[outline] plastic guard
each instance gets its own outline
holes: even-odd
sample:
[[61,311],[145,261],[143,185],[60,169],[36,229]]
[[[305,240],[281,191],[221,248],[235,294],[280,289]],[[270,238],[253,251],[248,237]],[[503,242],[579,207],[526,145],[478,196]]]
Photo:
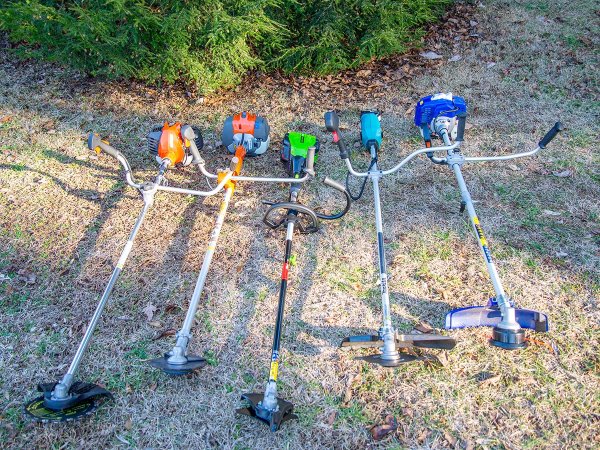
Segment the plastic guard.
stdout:
[[[497,306],[473,306],[471,307],[461,308],[450,311],[446,316],[445,329],[456,329],[470,327],[482,327],[480,326],[494,327],[498,325],[502,318],[500,310]],[[517,322],[522,328],[529,329],[539,332],[546,332],[550,329],[547,315],[538,311],[518,308],[515,311],[515,318]]]

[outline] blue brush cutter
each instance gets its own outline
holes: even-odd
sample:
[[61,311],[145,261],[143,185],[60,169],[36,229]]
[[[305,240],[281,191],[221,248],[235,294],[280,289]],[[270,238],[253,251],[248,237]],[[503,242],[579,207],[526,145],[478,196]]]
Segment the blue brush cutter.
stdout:
[[468,162],[503,161],[533,155],[543,148],[563,129],[559,121],[542,139],[535,150],[506,156],[466,157],[462,154],[460,146],[463,140],[467,114],[467,104],[463,98],[447,93],[441,93],[422,98],[416,105],[414,123],[420,129],[427,148],[431,148],[431,138],[439,138],[446,147],[446,156],[442,158],[434,156],[433,151],[425,153],[433,163],[449,167],[455,175],[462,198],[460,212],[467,210],[470,221],[496,294],[485,306],[477,306],[455,309],[447,314],[445,324],[446,329],[486,326],[493,327],[491,343],[501,348],[510,349],[523,348],[526,344],[524,329],[529,329],[539,332],[545,332],[549,330],[548,317],[544,314],[535,310],[517,309],[512,301],[505,293],[479,219],[476,214],[473,202],[462,174],[461,167]]

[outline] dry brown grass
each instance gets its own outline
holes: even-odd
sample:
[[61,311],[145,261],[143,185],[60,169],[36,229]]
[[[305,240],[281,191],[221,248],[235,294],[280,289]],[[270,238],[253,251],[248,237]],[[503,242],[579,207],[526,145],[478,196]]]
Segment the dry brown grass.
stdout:
[[[0,53],[0,117],[11,117],[0,125],[0,272],[13,278],[0,284],[0,447],[75,448],[121,447],[186,448],[597,448],[600,407],[598,333],[600,178],[596,138],[598,131],[597,5],[588,0],[550,2],[543,0],[509,2],[489,0],[476,10],[481,38],[477,45],[444,50],[446,57],[458,52],[464,57],[406,85],[394,84],[354,101],[336,95],[308,104],[300,93],[262,88],[233,94],[226,104],[210,106],[189,102],[182,93],[90,80],[52,66],[20,62]],[[55,379],[64,371],[142,203],[135,192],[123,185],[115,162],[108,158],[90,159],[81,136],[91,129],[108,136],[132,161],[137,177],[150,177],[154,168],[141,142],[150,125],[167,117],[201,124],[208,145],[204,153],[212,167],[224,165],[223,152],[214,146],[224,116],[248,107],[269,117],[276,143],[288,129],[301,127],[326,141],[319,164],[321,173],[341,178],[345,171],[321,126],[323,110],[334,106],[342,110],[349,140],[357,137],[357,111],[365,106],[383,109],[386,138],[382,165],[388,166],[417,143],[409,108],[420,95],[440,90],[458,92],[469,100],[472,111],[465,152],[503,152],[530,147],[558,117],[569,129],[539,156],[514,163],[468,166],[464,171],[508,291],[520,305],[548,312],[553,331],[535,338],[551,345],[534,345],[515,353],[502,352],[485,344],[490,330],[469,330],[453,333],[460,341],[441,368],[413,363],[392,371],[367,366],[335,348],[346,334],[379,327],[379,308],[370,191],[339,224],[328,224],[316,235],[296,236],[284,341],[281,394],[295,403],[300,418],[273,435],[257,422],[234,416],[241,392],[263,390],[275,310],[283,235],[263,229],[260,200],[284,198],[285,188],[244,184],[236,192],[212,268],[191,347],[198,352],[211,351],[217,362],[199,373],[178,380],[147,369],[142,359],[159,355],[171,346],[173,337],[153,340],[159,330],[147,323],[142,310],[149,302],[157,306],[156,318],[164,329],[180,327],[220,199],[197,200],[161,194],[144,227],[84,363],[80,377],[109,386],[117,401],[85,422],[46,427],[22,421],[21,403],[32,395],[37,382]],[[421,319],[438,328],[450,307],[483,303],[492,291],[464,216],[458,214],[459,196],[450,172],[421,160],[382,185],[395,324],[408,331]],[[398,418],[398,432],[377,444],[367,430],[388,414]],[[275,144],[269,155],[247,162],[246,174],[278,173]],[[190,169],[171,177],[173,184],[196,186],[205,183]],[[304,195],[305,202],[327,201],[327,191],[314,183]],[[343,403],[349,377],[361,373],[348,404]],[[19,269],[36,274],[34,285],[18,279]],[[575,174],[562,179],[551,174],[569,166]],[[356,164],[366,163],[365,157],[355,153]]]

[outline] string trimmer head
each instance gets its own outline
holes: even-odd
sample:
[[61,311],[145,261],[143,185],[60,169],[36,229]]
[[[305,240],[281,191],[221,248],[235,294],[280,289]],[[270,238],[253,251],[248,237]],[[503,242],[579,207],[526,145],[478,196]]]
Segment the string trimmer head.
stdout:
[[105,402],[113,399],[112,394],[105,389],[92,383],[78,382],[74,382],[70,388],[67,397],[60,399],[54,398],[52,394],[57,383],[47,383],[38,385],[38,390],[44,394],[31,400],[24,405],[24,412],[26,417],[37,422],[62,422],[80,419],[93,413],[99,406]]

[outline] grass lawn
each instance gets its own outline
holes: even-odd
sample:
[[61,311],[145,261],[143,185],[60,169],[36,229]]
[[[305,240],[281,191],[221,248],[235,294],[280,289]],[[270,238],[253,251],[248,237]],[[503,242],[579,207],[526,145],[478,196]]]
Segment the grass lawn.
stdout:
[[[471,9],[469,39],[426,41],[444,60],[413,76],[357,89],[369,74],[354,71],[343,78],[359,95],[345,95],[343,83],[327,92],[320,88],[328,79],[275,82],[269,77],[250,78],[236,91],[202,100],[191,99],[183,88],[148,88],[132,82],[107,82],[45,64],[17,61],[4,50],[0,52],[0,447],[29,448],[394,448],[484,448],[488,449],[599,448],[599,437],[600,151],[594,141],[598,134],[598,5],[590,0],[485,0]],[[464,174],[507,291],[519,306],[546,311],[553,327],[548,334],[532,335],[529,348],[511,353],[487,345],[490,329],[452,331],[460,343],[436,365],[413,363],[391,370],[371,366],[336,348],[344,336],[378,329],[380,317],[371,188],[341,222],[325,224],[318,234],[295,236],[280,373],[280,395],[294,402],[299,417],[274,435],[256,421],[235,415],[241,393],[264,389],[275,316],[284,234],[264,229],[261,200],[284,200],[287,187],[239,183],[225,223],[198,314],[191,351],[206,355],[211,364],[194,375],[172,379],[149,368],[143,361],[171,349],[174,337],[159,334],[181,326],[220,200],[158,194],[82,366],[80,378],[105,385],[116,398],[85,421],[61,425],[37,425],[23,420],[22,403],[34,395],[36,383],[55,380],[65,371],[142,204],[137,193],[125,185],[117,163],[106,155],[95,157],[85,147],[84,135],[92,129],[106,137],[130,159],[137,178],[150,178],[156,171],[143,139],[151,126],[167,118],[200,125],[207,143],[203,153],[211,169],[227,165],[224,149],[217,146],[223,119],[230,113],[248,108],[269,118],[273,145],[266,155],[246,161],[245,174],[283,176],[278,160],[279,143],[287,130],[295,129],[317,134],[323,143],[317,170],[342,181],[346,171],[321,122],[324,110],[338,108],[350,147],[358,140],[358,112],[365,107],[383,109],[384,149],[379,163],[388,168],[420,143],[412,121],[412,107],[422,95],[448,90],[467,99],[471,109],[464,150],[468,154],[503,154],[532,148],[557,119],[567,130],[535,157],[512,162],[465,165]],[[451,308],[485,303],[493,291],[465,214],[459,214],[460,197],[451,171],[422,159],[381,183],[393,319],[399,330],[410,331],[422,320],[441,332],[445,313]],[[301,194],[303,202],[334,208],[337,200],[317,181]],[[204,181],[192,167],[170,174],[171,185],[205,187]],[[369,429],[390,414],[397,419],[398,429],[381,441],[373,441]],[[354,145],[354,164],[364,167],[368,158]],[[157,308],[151,322],[143,312],[149,303]]]

